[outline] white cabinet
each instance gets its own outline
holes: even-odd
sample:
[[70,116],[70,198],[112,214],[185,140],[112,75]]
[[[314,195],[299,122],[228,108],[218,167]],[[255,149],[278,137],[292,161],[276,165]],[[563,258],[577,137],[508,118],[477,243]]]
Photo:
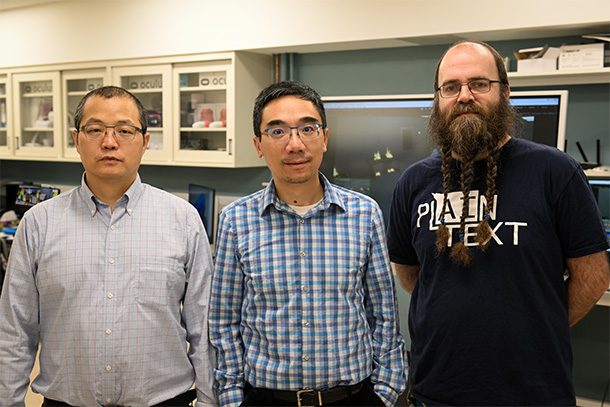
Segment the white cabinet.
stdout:
[[133,93],[141,102],[147,111],[148,117],[148,127],[147,132],[151,135],[148,147],[141,163],[160,164],[169,164],[172,158],[171,148],[172,128],[171,64],[159,64],[157,65],[128,66],[113,68],[112,83]]
[[224,57],[193,63],[175,64],[174,69],[174,135],[174,162],[184,165],[203,165],[221,167],[249,167],[265,165],[264,161],[259,159],[253,146],[252,113],[255,98],[262,89],[271,83],[271,59],[267,56],[245,53],[228,53]]
[[234,168],[264,166],[266,162],[258,158],[252,141],[253,133],[251,122],[254,101],[259,92],[272,82],[272,58],[268,55],[244,52],[226,52],[222,53],[107,61],[101,66],[90,63],[56,65],[45,67],[28,67],[0,72],[0,158],[5,159],[76,162],[80,160],[72,138],[75,110],[82,98],[90,91],[103,85],[111,84],[127,89],[141,101],[147,112],[150,142],[141,164]]
[[9,135],[9,128],[8,109],[9,105],[7,100],[8,90],[8,86],[7,75],[0,75],[0,157],[7,155],[12,154],[12,149],[9,143],[10,138]]
[[78,105],[84,96],[89,92],[104,85],[108,84],[106,69],[90,69],[84,70],[66,71],[62,72],[62,99],[63,117],[62,144],[63,158],[76,161],[80,159],[76,149],[71,132],[74,128],[74,116]]
[[52,72],[13,74],[12,82],[14,117],[14,155],[22,159],[27,158],[50,158],[58,159],[61,155],[62,127],[60,93],[60,72]]

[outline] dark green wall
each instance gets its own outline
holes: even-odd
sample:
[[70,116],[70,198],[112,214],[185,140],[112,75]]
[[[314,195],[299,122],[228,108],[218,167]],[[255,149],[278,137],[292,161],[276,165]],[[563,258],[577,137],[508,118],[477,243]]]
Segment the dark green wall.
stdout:
[[[299,54],[294,57],[293,79],[306,83],[318,90],[322,96],[375,95],[394,94],[418,94],[433,93],[433,82],[436,63],[449,45],[412,47],[370,50]],[[594,84],[590,85],[566,85],[531,87],[512,87],[513,91],[551,90],[569,90],[569,98],[566,137],[568,143],[567,152],[579,161],[583,161],[575,143],[579,141],[589,160],[594,162],[596,140],[601,139],[601,162],[610,166],[610,84]],[[509,70],[515,71],[517,63],[513,52],[519,49],[544,45],[559,47],[563,44],[576,44],[587,41],[579,37],[559,37],[530,40],[490,42],[501,55],[510,58]]]

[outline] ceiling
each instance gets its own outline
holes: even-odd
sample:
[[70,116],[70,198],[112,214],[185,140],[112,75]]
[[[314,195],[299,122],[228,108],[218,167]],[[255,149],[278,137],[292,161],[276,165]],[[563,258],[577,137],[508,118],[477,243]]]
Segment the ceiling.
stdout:
[[33,6],[50,3],[58,2],[64,0],[0,0],[0,12],[2,11],[20,8]]

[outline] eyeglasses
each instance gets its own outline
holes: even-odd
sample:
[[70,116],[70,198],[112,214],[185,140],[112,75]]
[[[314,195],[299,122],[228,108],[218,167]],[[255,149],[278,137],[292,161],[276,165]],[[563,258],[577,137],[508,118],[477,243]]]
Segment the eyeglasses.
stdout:
[[472,94],[479,94],[488,93],[491,89],[491,83],[503,83],[502,81],[483,79],[476,79],[478,80],[473,80],[465,84],[461,84],[457,82],[452,82],[442,85],[435,90],[440,92],[440,96],[444,98],[453,98],[457,97],[460,93],[463,86],[467,86]]
[[280,126],[268,128],[263,131],[262,134],[267,133],[271,141],[276,142],[288,142],[292,133],[292,129],[296,129],[299,137],[305,142],[317,139],[320,135],[320,129],[322,125],[318,123],[311,123],[293,127],[287,126]]
[[143,133],[143,129],[130,125],[124,125],[108,126],[101,124],[89,124],[80,127],[80,131],[84,133],[87,139],[93,141],[99,141],[105,137],[109,128],[114,128],[114,137],[119,141],[132,141],[138,132]]

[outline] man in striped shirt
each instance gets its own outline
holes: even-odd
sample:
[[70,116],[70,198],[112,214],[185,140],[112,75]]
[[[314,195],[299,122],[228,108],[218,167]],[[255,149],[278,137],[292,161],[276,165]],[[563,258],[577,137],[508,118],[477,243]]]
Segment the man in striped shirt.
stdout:
[[325,111],[319,94],[309,87],[295,82],[280,82],[263,90],[254,104],[254,143],[260,158],[264,157],[273,177],[267,188],[235,202],[221,212],[210,308],[210,336],[218,356],[218,367],[215,371],[216,386],[222,406],[289,405],[332,406],[392,406],[406,386],[406,368],[404,358],[404,342],[399,332],[394,282],[387,251],[381,210],[372,199],[332,184],[318,171],[328,140]]
[[[212,262],[207,236],[197,211],[188,202],[140,181],[138,169],[150,137],[146,130],[146,111],[135,96],[121,88],[103,87],[89,93],[81,102],[76,112],[73,136],[85,170],[80,186],[35,206],[23,216],[13,244],[0,304],[0,406],[23,406],[30,375],[40,342],[40,373],[32,383],[32,389],[45,397],[43,406],[159,406],[186,407],[197,397],[197,407],[217,405],[212,388],[213,351],[207,337],[207,315],[212,269]],[[194,383],[197,391],[190,390]]]

